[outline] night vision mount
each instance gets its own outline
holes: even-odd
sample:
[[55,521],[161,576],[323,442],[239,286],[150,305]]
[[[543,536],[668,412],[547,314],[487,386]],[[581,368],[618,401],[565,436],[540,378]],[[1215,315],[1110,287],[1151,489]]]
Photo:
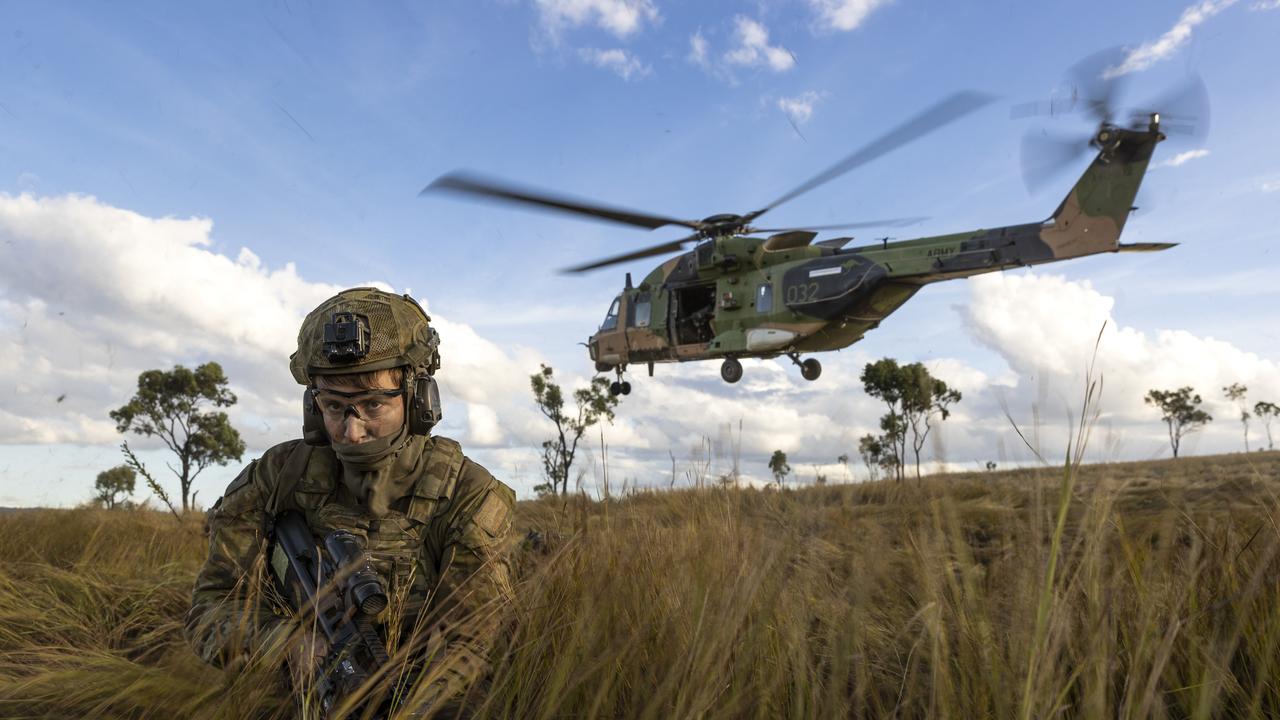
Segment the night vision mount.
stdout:
[[329,363],[351,363],[363,358],[369,353],[371,336],[369,320],[365,315],[348,312],[334,313],[332,320],[325,324],[322,350]]

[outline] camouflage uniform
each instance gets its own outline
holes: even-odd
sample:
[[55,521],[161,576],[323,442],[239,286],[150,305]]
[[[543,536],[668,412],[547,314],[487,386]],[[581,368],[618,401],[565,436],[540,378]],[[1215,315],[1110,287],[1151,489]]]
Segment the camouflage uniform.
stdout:
[[[378,519],[366,513],[338,479],[339,463],[328,448],[314,448],[294,494],[294,507],[303,511],[316,539],[339,527],[366,538],[373,564],[395,602],[378,618],[385,622],[394,618],[400,633],[388,633],[388,646],[395,647],[399,634],[411,632],[416,623],[443,622],[492,609],[489,603],[503,600],[511,591],[509,568],[501,547],[510,529],[515,499],[513,491],[463,455],[456,442],[440,436],[430,440],[425,473],[389,514]],[[285,459],[302,441],[293,441],[270,448],[262,458],[251,463],[230,486],[209,514],[210,556],[198,575],[185,629],[199,657],[219,667],[260,650],[288,626],[271,597],[253,598],[254,579],[262,577],[269,502],[279,486]],[[446,652],[460,666],[482,671],[490,637],[454,634]],[[492,629],[494,623],[468,623]],[[456,673],[462,681],[472,673]]]
[[416,438],[421,460],[416,480],[385,514],[375,517],[342,480],[343,466],[331,446],[311,446],[298,439],[275,446],[245,468],[209,512],[207,529],[210,541],[209,557],[197,576],[185,632],[197,654],[208,663],[230,668],[280,647],[297,631],[289,610],[268,579],[267,537],[271,520],[286,508],[301,511],[317,541],[333,529],[348,529],[365,540],[371,561],[392,601],[376,620],[390,655],[412,639],[416,644],[411,657],[424,657],[440,674],[444,696],[454,695],[485,675],[489,650],[498,625],[498,612],[511,592],[510,569],[504,552],[515,503],[513,491],[463,454],[457,442],[441,436]]

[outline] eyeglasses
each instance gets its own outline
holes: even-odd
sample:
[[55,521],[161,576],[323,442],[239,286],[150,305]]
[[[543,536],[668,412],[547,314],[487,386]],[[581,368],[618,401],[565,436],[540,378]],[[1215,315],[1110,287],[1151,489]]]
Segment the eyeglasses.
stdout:
[[367,390],[348,392],[326,389],[312,389],[312,397],[326,419],[336,421],[343,421],[349,413],[354,413],[358,419],[366,421],[376,421],[385,417],[392,412],[395,405],[389,400],[403,395],[406,391],[402,388],[391,390]]

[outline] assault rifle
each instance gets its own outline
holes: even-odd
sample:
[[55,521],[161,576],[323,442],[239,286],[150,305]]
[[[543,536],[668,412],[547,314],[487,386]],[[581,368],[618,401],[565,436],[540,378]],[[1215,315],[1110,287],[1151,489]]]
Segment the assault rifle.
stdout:
[[303,623],[313,623],[328,641],[329,654],[318,667],[315,682],[322,712],[327,718],[344,698],[352,694],[388,662],[387,652],[371,621],[388,603],[387,595],[375,570],[370,566],[365,548],[359,537],[346,530],[335,530],[324,537],[323,548],[318,548],[302,514],[291,510],[277,516],[272,531],[271,568]]

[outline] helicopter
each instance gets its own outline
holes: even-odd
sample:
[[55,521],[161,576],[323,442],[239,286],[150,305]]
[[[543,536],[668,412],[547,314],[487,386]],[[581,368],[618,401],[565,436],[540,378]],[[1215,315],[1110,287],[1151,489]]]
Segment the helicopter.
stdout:
[[[1119,239],[1157,144],[1166,139],[1160,105],[1208,113],[1204,88],[1198,78],[1150,108],[1132,111],[1126,124],[1118,122],[1116,98],[1122,77],[1107,77],[1106,69],[1119,66],[1120,50],[1112,48],[1078,63],[1068,74],[1074,83],[1070,98],[1014,107],[1013,117],[1084,112],[1097,126],[1087,137],[1052,138],[1042,133],[1028,133],[1023,142],[1023,176],[1028,185],[1093,150],[1094,159],[1050,216],[1043,221],[850,247],[851,236],[816,240],[820,231],[911,224],[924,218],[906,218],[807,227],[759,228],[751,224],[761,215],[790,200],[990,103],[995,97],[972,91],[955,93],[909,119],[761,209],[742,214],[723,213],[696,220],[667,217],[548,193],[457,170],[437,178],[421,192],[449,192],[479,199],[516,203],[651,229],[672,225],[693,230],[691,234],[624,254],[565,269],[577,273],[692,248],[666,260],[636,284],[627,272],[623,290],[614,297],[602,323],[586,344],[597,372],[616,374],[609,392],[627,396],[632,388],[623,374],[630,365],[645,364],[651,377],[657,363],[719,360],[722,380],[736,384],[743,376],[742,358],[788,357],[807,381],[817,380],[823,369],[818,359],[802,355],[837,350],[855,343],[928,284],[1007,269],[1059,261],[1107,252],[1161,251],[1177,243],[1119,243]],[[1178,115],[1174,130],[1188,134],[1204,131],[1206,120],[1193,113]]]

